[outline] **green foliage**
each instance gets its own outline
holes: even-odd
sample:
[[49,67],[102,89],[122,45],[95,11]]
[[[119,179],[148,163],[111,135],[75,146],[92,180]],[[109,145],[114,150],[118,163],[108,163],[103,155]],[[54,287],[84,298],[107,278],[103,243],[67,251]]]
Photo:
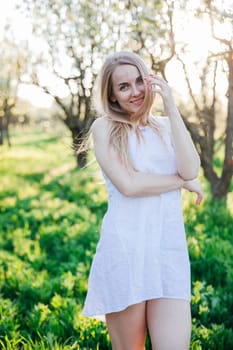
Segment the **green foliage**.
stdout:
[[94,347],[96,340],[102,343],[109,343],[105,325],[94,320],[88,321],[80,316],[81,308],[87,288],[87,277],[98,237],[101,218],[106,208],[106,194],[97,183],[94,183],[88,172],[78,170],[74,163],[73,156],[66,143],[66,139],[55,138],[51,139],[50,135],[39,132],[33,136],[29,133],[13,138],[14,150],[3,149],[1,156],[1,182],[4,186],[0,196],[1,213],[0,218],[0,247],[1,251],[0,276],[1,303],[0,310],[0,340],[7,348],[34,348],[41,342],[38,348],[60,348],[66,343],[74,348]]
[[233,318],[232,314],[233,304],[232,286],[233,280],[233,235],[232,237],[233,217],[232,212],[220,201],[211,201],[208,197],[204,204],[198,209],[191,203],[184,209],[184,215],[188,237],[188,241],[191,263],[193,287],[192,300],[193,331],[192,344],[191,349],[198,350],[227,350],[233,348]]
[[[98,238],[102,217],[106,209],[106,192],[96,176],[96,169],[77,170],[66,138],[62,137],[53,138],[47,133],[38,131],[32,133],[24,131],[24,134],[16,134],[13,138],[14,148],[10,149],[2,148],[0,156],[0,180],[3,185],[0,197],[0,348],[8,350],[13,349],[81,349],[106,350],[111,348],[109,338],[105,324],[99,321],[81,316],[81,310],[87,288],[87,279],[92,258]],[[192,311],[193,317],[192,350],[227,350],[233,348],[233,318],[232,314],[233,304],[232,290],[233,272],[233,260],[232,213],[220,203],[213,203],[207,200],[202,206],[197,209],[189,200],[184,208],[184,215],[188,236],[188,242],[192,267]],[[149,338],[147,338],[147,349],[151,348]]]

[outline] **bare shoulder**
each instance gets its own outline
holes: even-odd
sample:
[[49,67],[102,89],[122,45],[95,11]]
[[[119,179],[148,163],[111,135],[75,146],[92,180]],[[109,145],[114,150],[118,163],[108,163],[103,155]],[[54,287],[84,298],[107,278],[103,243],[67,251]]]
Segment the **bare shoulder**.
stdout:
[[100,129],[103,131],[103,129],[108,129],[110,127],[110,123],[108,119],[109,118],[104,117],[100,117],[98,118],[93,122],[91,127],[91,131],[94,132]]
[[91,130],[92,133],[94,138],[99,138],[100,135],[102,139],[108,136],[109,134],[111,123],[108,119],[109,118],[103,117],[99,117],[92,123]]

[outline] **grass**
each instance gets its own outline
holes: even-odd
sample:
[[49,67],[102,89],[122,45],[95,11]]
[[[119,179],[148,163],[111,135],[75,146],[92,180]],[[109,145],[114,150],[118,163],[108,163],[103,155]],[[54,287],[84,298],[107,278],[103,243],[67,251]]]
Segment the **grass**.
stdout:
[[[12,137],[12,148],[4,146],[0,149],[0,256],[0,348],[5,349],[98,349],[103,350],[111,348],[108,334],[104,324],[95,320],[85,318],[80,315],[87,288],[87,279],[91,262],[99,236],[101,221],[107,206],[107,195],[95,166],[91,166],[84,170],[77,169],[70,143],[70,137],[63,130],[59,132],[27,129],[15,132]],[[192,309],[193,319],[192,350],[230,350],[233,346],[233,319],[232,315],[233,303],[232,291],[233,273],[233,244],[232,227],[233,217],[231,205],[226,208],[219,203],[212,203],[207,184],[205,185],[206,199],[203,205],[199,208],[192,204],[193,195],[184,196],[184,213],[192,270]],[[146,349],[150,349],[149,338]]]

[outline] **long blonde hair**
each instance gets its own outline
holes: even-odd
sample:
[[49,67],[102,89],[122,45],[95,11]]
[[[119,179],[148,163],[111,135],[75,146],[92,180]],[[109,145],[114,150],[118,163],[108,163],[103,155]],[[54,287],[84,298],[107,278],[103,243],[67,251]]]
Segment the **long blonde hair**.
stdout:
[[138,123],[146,118],[147,122],[155,132],[159,132],[160,126],[155,119],[150,116],[150,113],[154,99],[154,94],[147,86],[145,89],[145,97],[142,105],[138,111],[132,117],[125,111],[121,107],[118,102],[112,101],[112,95],[113,91],[112,82],[112,75],[117,66],[126,64],[134,66],[137,68],[143,80],[149,73],[147,67],[141,58],[135,53],[127,51],[120,51],[107,57],[103,65],[98,78],[98,85],[97,108],[99,113],[107,117],[111,124],[110,129],[109,143],[112,145],[118,154],[122,162],[128,167],[131,163],[128,148],[128,135],[130,130],[135,130],[139,140],[140,138],[140,131],[136,126]]

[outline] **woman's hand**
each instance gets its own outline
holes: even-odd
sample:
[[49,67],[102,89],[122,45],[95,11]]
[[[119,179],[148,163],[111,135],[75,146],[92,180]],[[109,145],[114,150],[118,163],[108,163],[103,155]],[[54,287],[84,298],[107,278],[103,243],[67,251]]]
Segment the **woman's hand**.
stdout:
[[165,114],[169,119],[170,128],[173,146],[175,151],[177,164],[177,169],[180,176],[187,181],[196,178],[198,174],[200,166],[200,159],[190,134],[187,129],[178,109],[175,105],[171,90],[167,82],[159,75],[151,74],[145,78],[148,88],[161,95],[163,102],[164,106]]
[[165,109],[170,108],[172,107],[170,106],[174,106],[174,102],[171,89],[168,84],[160,75],[150,74],[149,75],[149,76],[144,78],[145,81],[149,87],[153,92],[158,93],[162,97],[164,104]]
[[190,192],[195,192],[197,195],[196,204],[200,204],[203,198],[203,194],[202,190],[201,185],[198,179],[193,179],[195,180],[185,181],[183,188],[184,188]]

